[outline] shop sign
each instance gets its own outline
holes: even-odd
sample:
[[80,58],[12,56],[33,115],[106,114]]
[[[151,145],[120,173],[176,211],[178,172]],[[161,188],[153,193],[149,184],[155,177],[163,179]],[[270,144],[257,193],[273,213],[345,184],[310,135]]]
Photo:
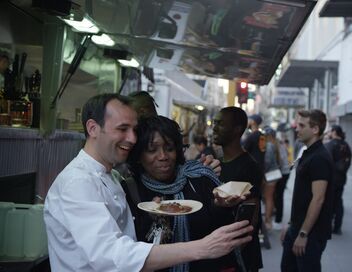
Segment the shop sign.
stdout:
[[303,107],[306,105],[307,101],[307,96],[303,90],[299,88],[283,87],[277,87],[275,91],[273,92],[271,102],[271,106],[278,107]]

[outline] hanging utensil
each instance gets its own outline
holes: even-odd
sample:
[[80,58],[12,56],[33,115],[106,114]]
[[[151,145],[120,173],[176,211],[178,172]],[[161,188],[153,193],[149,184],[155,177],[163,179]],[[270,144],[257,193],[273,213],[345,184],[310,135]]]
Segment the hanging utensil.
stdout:
[[22,53],[20,66],[19,73],[20,77],[23,73],[25,64],[27,56],[28,55],[24,52],[25,53]]
[[24,53],[22,53],[21,60],[20,64],[18,77],[19,83],[19,89],[22,96],[24,96],[26,94],[26,90],[23,90],[24,77],[23,72],[24,72],[24,68],[26,61],[27,55],[24,51]]
[[19,60],[19,56],[20,55],[16,54],[12,65],[12,74],[15,78],[18,74],[18,70]]

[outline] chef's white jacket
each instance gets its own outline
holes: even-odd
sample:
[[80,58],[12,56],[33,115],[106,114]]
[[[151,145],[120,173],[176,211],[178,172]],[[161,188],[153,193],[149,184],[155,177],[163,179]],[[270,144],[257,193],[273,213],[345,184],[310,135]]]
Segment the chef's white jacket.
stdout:
[[140,271],[153,245],[136,241],[135,229],[132,216],[121,185],[112,178],[111,173],[107,173],[105,167],[90,156],[82,149],[77,157],[57,176],[48,193],[45,201],[44,218],[47,231],[50,263],[53,272],[88,272],[93,271],[100,272],[117,271],[126,272]]

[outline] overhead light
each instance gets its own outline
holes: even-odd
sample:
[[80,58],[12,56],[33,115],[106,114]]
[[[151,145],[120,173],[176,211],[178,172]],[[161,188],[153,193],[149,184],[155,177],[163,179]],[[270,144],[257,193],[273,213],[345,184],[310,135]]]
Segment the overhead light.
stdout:
[[100,45],[111,46],[115,45],[115,43],[107,34],[104,34],[100,35],[93,35],[92,37],[92,41],[96,44]]
[[306,1],[304,0],[261,0],[261,1],[270,3],[275,4],[279,4],[289,6],[295,7],[299,7],[301,8],[306,7]]
[[100,31],[98,27],[90,20],[88,18],[84,17],[82,21],[77,21],[73,20],[63,19],[66,23],[72,27],[77,31],[79,32],[92,33],[97,33]]
[[118,60],[121,65],[125,66],[134,67],[136,68],[140,66],[140,65],[136,59],[132,58],[130,59],[132,60],[124,60],[120,59]]
[[198,105],[196,105],[195,108],[200,111],[203,111],[204,110],[204,106]]
[[208,120],[207,123],[208,126],[212,126],[212,124],[211,120]]

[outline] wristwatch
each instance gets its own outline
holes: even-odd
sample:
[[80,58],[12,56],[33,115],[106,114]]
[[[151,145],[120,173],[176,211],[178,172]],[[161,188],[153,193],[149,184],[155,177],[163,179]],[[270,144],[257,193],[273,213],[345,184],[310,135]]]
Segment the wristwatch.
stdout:
[[304,231],[300,231],[299,233],[299,237],[302,238],[307,238],[308,236],[308,234]]

